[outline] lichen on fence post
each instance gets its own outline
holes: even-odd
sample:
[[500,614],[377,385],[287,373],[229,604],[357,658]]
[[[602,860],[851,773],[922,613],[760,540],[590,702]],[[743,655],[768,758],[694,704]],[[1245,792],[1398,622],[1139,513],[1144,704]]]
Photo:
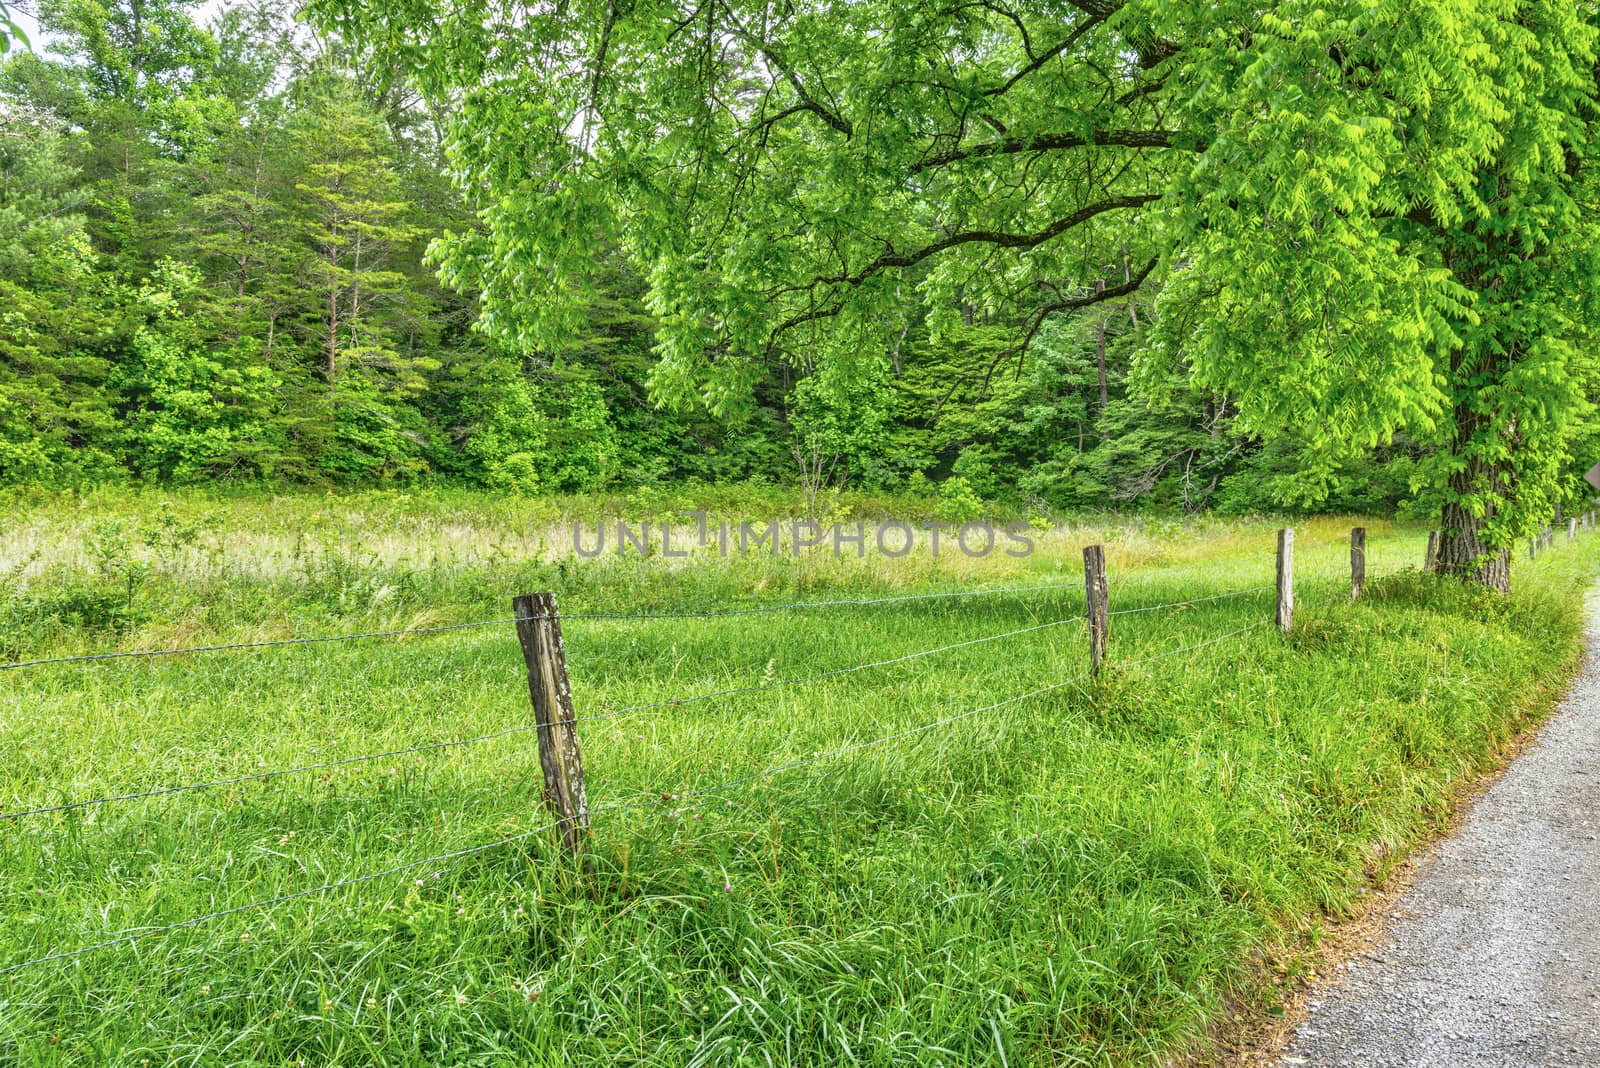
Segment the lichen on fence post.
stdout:
[[1096,675],[1107,651],[1109,614],[1108,605],[1108,590],[1103,546],[1097,544],[1084,547],[1083,554],[1088,623],[1089,627],[1091,672]]
[[534,710],[543,780],[543,797],[547,806],[557,815],[561,840],[569,855],[580,856],[589,832],[589,813],[586,798],[581,757],[555,594],[518,595],[513,602],[517,631],[527,667],[529,688]]
[[1351,572],[1352,600],[1359,599],[1365,587],[1366,571],[1366,527],[1354,527],[1351,533]]

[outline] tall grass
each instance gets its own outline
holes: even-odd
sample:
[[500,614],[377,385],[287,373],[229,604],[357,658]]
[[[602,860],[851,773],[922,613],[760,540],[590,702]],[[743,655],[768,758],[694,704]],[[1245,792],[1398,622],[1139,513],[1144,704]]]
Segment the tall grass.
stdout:
[[[1108,542],[1114,610],[1189,600],[1271,581],[1272,524],[1097,521],[1052,530],[1027,560],[619,559],[585,562],[434,540],[445,510],[471,530],[495,527],[465,500],[408,502],[388,513],[356,501],[111,497],[81,511],[52,499],[32,504],[4,545],[7,656],[154,646],[506,615],[512,593],[552,588],[570,612],[779,602],[816,593],[1051,586],[1027,592],[697,619],[569,620],[564,628],[580,717],[730,687],[743,692],[580,723],[595,828],[587,871],[573,867],[545,836],[0,976],[0,1061],[19,1064],[1150,1064],[1199,1038],[1228,1003],[1272,996],[1253,962],[1263,950],[1295,947],[1439,823],[1450,784],[1488,765],[1499,743],[1534,720],[1569,672],[1579,645],[1579,595],[1600,567],[1588,542],[1518,568],[1516,597],[1502,602],[1403,570],[1421,554],[1418,534],[1371,521],[1371,596],[1352,605],[1342,571],[1349,520],[1301,525],[1299,608],[1293,635],[1263,627],[1181,651],[1272,617],[1271,591],[1114,617],[1109,670],[1088,680],[1081,625],[1082,592],[1076,552],[1088,539]],[[525,732],[461,747],[163,797],[0,821],[0,966],[512,837],[544,822],[533,741]],[[0,672],[0,812],[494,733],[530,720],[515,634],[508,625],[426,636]],[[1026,628],[1025,633],[868,670],[783,686],[781,681]],[[258,554],[302,521],[317,534],[269,567]],[[126,552],[91,544],[107,517],[124,522]],[[97,595],[115,603],[75,618],[60,606]]]

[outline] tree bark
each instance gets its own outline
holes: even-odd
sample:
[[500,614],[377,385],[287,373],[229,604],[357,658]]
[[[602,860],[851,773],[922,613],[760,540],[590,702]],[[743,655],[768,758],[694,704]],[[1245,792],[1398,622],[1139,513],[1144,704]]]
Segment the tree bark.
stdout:
[[[1108,390],[1105,343],[1105,331],[1106,325],[1105,318],[1102,314],[1097,325],[1096,346],[1100,408],[1103,412],[1108,404]],[[1106,284],[1102,278],[1096,281],[1096,292],[1103,292]]]
[[326,354],[327,364],[326,368],[327,378],[330,385],[334,382],[337,371],[337,332],[339,325],[339,289],[335,286],[329,290],[327,348]]
[[[1508,547],[1491,548],[1483,541],[1483,529],[1494,514],[1491,506],[1484,516],[1477,516],[1461,504],[1447,503],[1442,507],[1439,551],[1436,566],[1438,572],[1478,583],[1503,593],[1510,593],[1511,556]],[[1451,477],[1451,489],[1458,495],[1481,493],[1484,486],[1499,483],[1499,473],[1488,469],[1481,462],[1475,461]]]

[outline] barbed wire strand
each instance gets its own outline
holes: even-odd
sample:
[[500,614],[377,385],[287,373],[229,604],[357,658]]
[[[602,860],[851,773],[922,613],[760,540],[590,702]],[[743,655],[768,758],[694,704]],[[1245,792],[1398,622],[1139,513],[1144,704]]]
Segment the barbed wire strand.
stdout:
[[[537,730],[537,724],[523,724],[498,731],[471,737],[428,743],[370,754],[187,784],[140,791],[0,813],[0,822],[112,803],[139,800],[260,781],[293,774],[325,770],[442,749],[462,747]],[[550,727],[614,719],[641,711],[687,704],[743,693],[768,690],[905,662],[962,648],[1018,636],[1067,624],[1084,622],[1083,617],[1075,616],[905,654],[891,658],[743,686],[726,688],[683,697],[628,706],[593,715],[552,722]]]
[[1185,607],[1243,596],[1263,591],[1275,589],[1275,584],[1263,584],[1249,588],[1175,602],[1167,602],[1155,605],[1113,610],[1108,611],[1108,616],[1113,616],[1144,613],[1158,610]]
[[1072,590],[1075,585],[1069,582],[1054,582],[1030,586],[989,588],[867,598],[803,601],[729,609],[643,613],[561,612],[553,616],[519,616],[422,627],[332,635],[145,650],[117,651],[26,660],[0,664],[0,671],[48,665],[204,653],[394,637],[541,620],[637,620],[723,617],[833,607],[859,607],[937,599],[1004,595],[1052,590]]
[[[177,922],[127,934],[72,950],[49,954],[0,968],[0,976],[40,964],[76,958],[105,949],[196,926],[239,913],[270,907],[372,881],[433,864],[438,864],[495,849],[545,833],[559,826],[564,821],[556,820],[532,829],[486,843],[412,861],[403,862],[381,870],[209,913]],[[606,809],[594,808],[590,814]]]
[[[1086,672],[1055,683],[987,705],[869,740],[766,768],[749,775],[725,781],[710,787],[696,788],[672,794],[673,800],[717,792],[764,778],[795,768],[870,748],[975,716],[1062,688],[1080,684],[1092,676]],[[1270,625],[1272,621],[1265,620],[1222,633],[1208,640],[1130,661],[1107,661],[1112,667],[1131,667],[1176,656],[1215,644],[1249,631]]]
[[779,604],[708,610],[628,613],[559,613],[560,619],[599,620],[636,620],[726,617],[828,607],[861,607],[904,602],[1060,590],[1077,592],[1078,584],[1072,581],[1058,581],[1049,583],[1018,587],[1003,587],[947,591],[868,598],[852,598],[789,602]]
[[210,645],[149,650],[117,651],[29,660],[0,664],[0,671],[46,665],[89,662],[106,660],[172,656],[194,653],[204,653],[273,647],[326,643],[363,639],[384,638],[458,630],[517,622],[517,617],[391,630]]
[[[196,927],[222,918],[316,896],[412,870],[494,850],[553,830],[564,821],[555,820],[526,831],[485,843],[394,865],[383,869],[193,917],[182,921],[122,935],[83,947],[40,956],[0,968],[0,976],[45,963],[74,959],[105,949],[180,930]],[[708,794],[776,775],[788,770],[864,750],[1012,705],[1036,696],[1082,682],[1088,674],[1080,675],[993,703],[866,741],[767,768],[753,774],[705,788],[695,788],[671,795],[671,799]],[[1193,651],[1267,624],[1263,621],[1230,631],[1203,642],[1127,662],[1121,666],[1132,666]],[[659,806],[659,799],[602,805],[590,809],[590,816],[602,812]]]
[[[865,607],[894,603],[1075,589],[1075,582],[1067,581],[1026,586],[947,591],[869,598],[849,598],[803,601],[725,609],[632,613],[558,613],[557,619],[607,621],[726,617],[832,607]],[[148,650],[118,651],[33,659],[0,664],[0,671],[51,665],[193,654],[395,637],[435,633],[514,623],[520,620],[542,620],[552,617],[530,616],[502,618],[432,626],[331,635]],[[1271,549],[1225,560],[1160,565],[1111,575],[1108,587],[1114,588],[1140,576],[1244,564],[1259,556],[1271,558]]]

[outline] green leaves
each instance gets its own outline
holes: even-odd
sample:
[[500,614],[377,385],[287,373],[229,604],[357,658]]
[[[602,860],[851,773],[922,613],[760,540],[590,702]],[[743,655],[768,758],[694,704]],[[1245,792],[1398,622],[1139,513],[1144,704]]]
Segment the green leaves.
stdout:
[[0,57],[11,51],[13,40],[31,51],[31,43],[25,34],[11,16],[9,11],[4,3],[0,3]]

